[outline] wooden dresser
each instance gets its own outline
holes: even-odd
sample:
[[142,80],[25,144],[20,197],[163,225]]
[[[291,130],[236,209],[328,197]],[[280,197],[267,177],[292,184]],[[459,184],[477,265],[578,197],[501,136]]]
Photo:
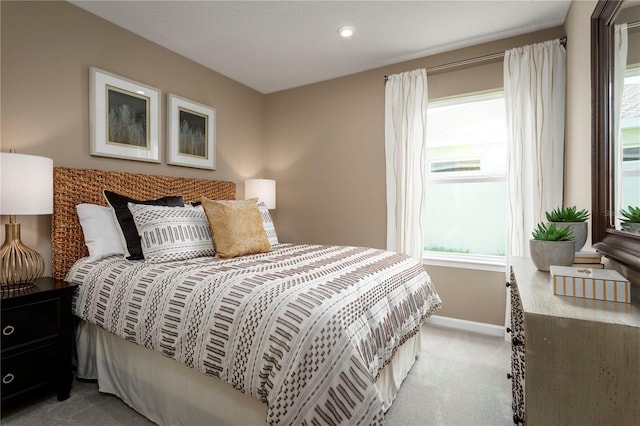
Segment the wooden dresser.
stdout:
[[514,422],[530,426],[571,425],[589,426],[594,425],[640,425],[640,292],[633,288],[631,304],[620,303],[553,295],[549,273],[538,271],[529,258],[514,258],[511,265],[511,323],[508,329],[512,338],[511,373],[507,376],[512,380]]

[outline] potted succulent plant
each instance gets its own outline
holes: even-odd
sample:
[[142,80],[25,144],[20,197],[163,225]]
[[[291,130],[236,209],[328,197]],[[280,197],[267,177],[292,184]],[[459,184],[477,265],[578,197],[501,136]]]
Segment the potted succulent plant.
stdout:
[[589,218],[589,212],[586,210],[577,210],[576,206],[568,207],[562,206],[545,213],[547,221],[559,228],[571,228],[573,232],[575,248],[576,253],[582,249],[586,241],[588,233],[588,227],[586,222]]
[[532,233],[533,239],[530,240],[530,254],[533,262],[537,269],[543,271],[549,271],[551,265],[570,266],[573,264],[575,255],[575,244],[573,234],[573,229],[570,227],[557,227],[555,223],[547,224],[540,222]]
[[634,207],[629,205],[627,210],[621,208],[621,214],[623,217],[625,219],[621,221],[622,230],[633,233],[640,234],[640,207]]

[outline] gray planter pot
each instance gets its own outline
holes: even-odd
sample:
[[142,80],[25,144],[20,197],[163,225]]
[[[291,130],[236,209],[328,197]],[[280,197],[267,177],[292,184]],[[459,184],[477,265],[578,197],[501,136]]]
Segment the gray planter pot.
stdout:
[[585,244],[587,239],[588,229],[587,222],[550,222],[555,224],[557,228],[569,227],[572,228],[573,232],[575,247],[575,252],[581,251]]
[[538,270],[545,271],[549,271],[551,265],[566,266],[572,266],[575,256],[575,245],[574,241],[549,241],[530,239],[530,253],[532,261]]
[[640,234],[640,223],[634,222],[622,222],[621,225],[622,230],[628,232],[638,234]]

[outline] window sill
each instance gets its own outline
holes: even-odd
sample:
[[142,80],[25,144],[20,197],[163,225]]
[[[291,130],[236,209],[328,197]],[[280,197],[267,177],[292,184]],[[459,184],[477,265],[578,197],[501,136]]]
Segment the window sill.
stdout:
[[474,255],[449,253],[423,252],[423,265],[468,269],[496,272],[506,272],[506,257],[502,256],[496,256]]

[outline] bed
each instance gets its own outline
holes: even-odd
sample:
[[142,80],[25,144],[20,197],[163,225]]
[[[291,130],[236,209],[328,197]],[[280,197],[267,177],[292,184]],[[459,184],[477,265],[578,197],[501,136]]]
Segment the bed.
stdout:
[[97,379],[100,391],[113,394],[157,424],[380,424],[420,351],[420,324],[440,306],[440,298],[423,268],[409,257],[373,248],[273,243],[268,251],[225,259],[209,256],[154,263],[111,256],[91,262],[76,211],[77,204],[107,205],[102,192],[107,188],[137,199],[150,199],[180,193],[186,203],[203,199],[235,200],[235,184],[230,182],[83,169],[54,168],[54,214],[52,220],[52,269],[55,277],[81,283],[74,298],[74,314],[78,317],[77,338],[77,378]]

